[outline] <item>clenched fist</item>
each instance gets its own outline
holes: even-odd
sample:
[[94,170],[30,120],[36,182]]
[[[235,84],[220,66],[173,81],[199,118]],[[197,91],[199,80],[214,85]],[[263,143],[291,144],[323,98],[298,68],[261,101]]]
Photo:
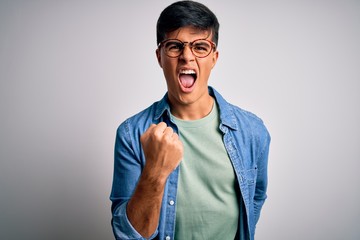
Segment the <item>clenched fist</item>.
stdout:
[[167,126],[163,121],[158,124],[152,124],[140,138],[141,143],[143,148],[146,160],[145,168],[153,177],[162,179],[166,180],[166,179],[170,174],[179,164],[183,156],[183,146],[180,140],[178,135],[174,132],[172,128]]

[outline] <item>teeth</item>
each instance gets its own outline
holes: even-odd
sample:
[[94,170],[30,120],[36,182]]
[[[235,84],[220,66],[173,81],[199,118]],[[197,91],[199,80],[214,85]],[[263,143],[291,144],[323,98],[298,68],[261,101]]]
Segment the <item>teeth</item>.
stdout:
[[182,70],[181,69],[180,74],[195,74],[197,73],[193,70]]

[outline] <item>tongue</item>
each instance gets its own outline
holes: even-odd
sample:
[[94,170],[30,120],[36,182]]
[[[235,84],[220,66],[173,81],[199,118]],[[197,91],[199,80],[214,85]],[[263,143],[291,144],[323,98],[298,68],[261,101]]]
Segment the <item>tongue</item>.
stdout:
[[186,88],[190,88],[194,84],[195,80],[193,75],[187,74],[181,74],[179,78],[180,78],[180,81],[182,85]]

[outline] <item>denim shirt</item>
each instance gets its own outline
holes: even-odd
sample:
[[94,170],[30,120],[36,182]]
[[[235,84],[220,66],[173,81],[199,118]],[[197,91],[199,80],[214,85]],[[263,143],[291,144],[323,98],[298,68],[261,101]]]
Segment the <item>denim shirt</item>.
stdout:
[[[209,92],[215,99],[220,111],[220,124],[219,128],[223,133],[223,141],[235,171],[238,184],[240,217],[238,232],[239,239],[254,239],[256,224],[259,218],[261,209],[266,199],[267,181],[267,168],[270,136],[261,119],[249,112],[243,110],[225,101],[222,96],[211,87],[209,87]],[[115,143],[114,171],[112,191],[110,196],[112,216],[112,227],[116,239],[145,239],[133,227],[127,217],[126,210],[127,204],[135,189],[146,161],[140,142],[140,137],[152,123],[165,122],[177,132],[177,127],[170,118],[170,108],[166,94],[162,99],[141,112],[123,122],[118,128]],[[179,173],[179,166],[169,175],[165,187],[159,221],[157,229],[149,239],[160,239],[169,240],[174,239],[177,186]]]

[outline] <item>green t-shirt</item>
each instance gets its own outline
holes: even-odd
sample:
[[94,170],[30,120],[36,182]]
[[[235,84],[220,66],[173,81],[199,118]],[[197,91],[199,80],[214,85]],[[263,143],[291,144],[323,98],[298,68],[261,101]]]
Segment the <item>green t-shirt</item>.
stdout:
[[180,166],[180,172],[178,186],[176,210],[176,218],[175,239],[180,240],[199,240],[204,239],[209,240],[213,239],[232,240],[235,238],[238,226],[239,216],[239,209],[236,191],[236,177],[231,163],[222,140],[222,134],[219,129],[219,111],[216,103],[214,103],[214,107],[209,115],[201,119],[192,121],[185,121],[171,117],[178,126],[180,138],[184,146],[184,156]]

